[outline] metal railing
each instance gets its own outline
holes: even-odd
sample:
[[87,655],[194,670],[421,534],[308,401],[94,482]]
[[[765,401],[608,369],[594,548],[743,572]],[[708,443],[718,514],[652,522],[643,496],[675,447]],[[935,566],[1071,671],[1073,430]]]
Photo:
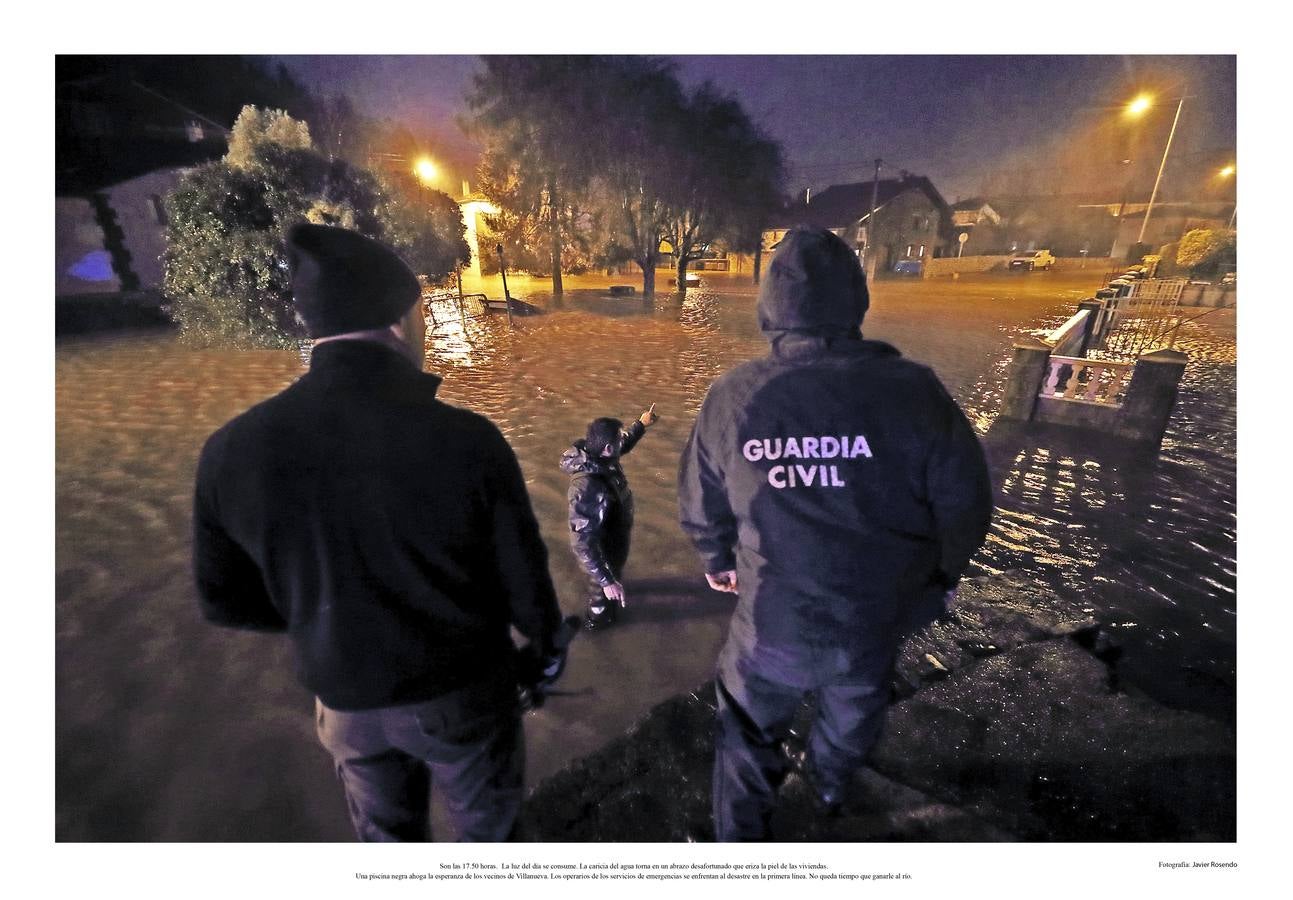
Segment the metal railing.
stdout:
[[1106,326],[1101,330],[1103,338],[1095,354],[1103,359],[1132,360],[1141,355],[1170,344],[1180,318],[1179,304],[1186,282],[1183,278],[1154,279],[1133,283],[1127,296],[1110,299]]

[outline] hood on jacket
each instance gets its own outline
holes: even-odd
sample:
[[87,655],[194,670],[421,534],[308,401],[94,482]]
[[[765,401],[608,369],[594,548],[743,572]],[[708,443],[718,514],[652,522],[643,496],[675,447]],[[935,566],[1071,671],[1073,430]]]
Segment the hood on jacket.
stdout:
[[590,455],[584,439],[580,438],[570,447],[564,451],[559,463],[561,471],[569,475],[574,475],[584,473],[597,473],[603,471],[607,463],[614,462],[615,458],[594,457]]
[[763,332],[810,332],[831,331],[856,332],[869,306],[869,297],[865,277],[855,252],[841,239],[827,229],[800,225],[791,229],[779,243],[760,288],[757,304],[758,324]]

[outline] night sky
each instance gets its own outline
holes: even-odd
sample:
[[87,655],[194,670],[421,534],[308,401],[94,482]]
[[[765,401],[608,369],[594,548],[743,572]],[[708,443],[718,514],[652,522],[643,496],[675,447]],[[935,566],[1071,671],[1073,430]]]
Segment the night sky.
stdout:
[[[884,176],[895,176],[900,169],[930,176],[949,201],[980,193],[1025,165],[1061,169],[1108,156],[1108,140],[1095,140],[1118,121],[1120,105],[1142,90],[1156,91],[1162,99],[1143,127],[1145,169],[1154,170],[1182,87],[1187,96],[1164,188],[1173,194],[1196,193],[1189,188],[1218,159],[1234,157],[1236,73],[1234,56],[908,56],[676,56],[679,75],[690,86],[707,79],[738,97],[752,117],[786,148],[791,190],[871,178],[874,157],[885,159]],[[345,92],[369,115],[396,119],[431,137],[436,147],[459,166],[470,166],[475,148],[455,124],[479,58],[464,56],[278,56],[305,84],[328,93]]]

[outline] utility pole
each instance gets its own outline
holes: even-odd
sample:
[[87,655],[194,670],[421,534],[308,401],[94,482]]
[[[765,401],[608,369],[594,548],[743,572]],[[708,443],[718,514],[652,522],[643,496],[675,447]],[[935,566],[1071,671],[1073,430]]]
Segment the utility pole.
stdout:
[[870,278],[874,278],[876,274],[873,247],[875,242],[876,226],[876,217],[878,205],[878,186],[880,170],[882,159],[876,158],[874,162],[874,171],[870,213],[869,213],[866,245],[867,267],[871,269]]

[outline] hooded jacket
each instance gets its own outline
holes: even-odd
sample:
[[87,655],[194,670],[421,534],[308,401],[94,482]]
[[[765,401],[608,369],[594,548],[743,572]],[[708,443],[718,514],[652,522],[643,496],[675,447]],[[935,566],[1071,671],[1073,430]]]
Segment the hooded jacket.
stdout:
[[622,431],[619,453],[612,457],[591,456],[583,439],[579,439],[562,454],[560,469],[572,477],[568,493],[570,538],[573,551],[581,566],[592,580],[603,587],[618,581],[627,557],[634,512],[633,497],[619,459],[634,448],[647,429],[640,421],[635,421]]
[[495,426],[483,417],[437,400],[438,376],[422,373],[398,352],[376,342],[347,340],[315,347],[308,372],[287,389],[230,421],[207,440],[198,465],[194,510],[194,567],[202,612],[217,624],[289,633],[301,682],[333,710],[357,710],[420,702],[490,678],[513,664],[512,626],[549,654],[561,619],[545,550],[515,455]]
[[862,339],[858,330],[868,305],[865,278],[850,248],[828,231],[800,227],[791,231],[776,251],[758,299],[758,322],[772,344],[770,355],[727,372],[712,384],[682,455],[679,483],[681,525],[698,549],[708,573],[737,570],[739,600],[729,632],[729,649],[769,677],[804,687],[862,672],[881,651],[890,652],[901,633],[928,623],[941,611],[944,592],[955,586],[986,534],[992,507],[991,490],[982,450],[963,414],[930,369],[905,359],[889,344]]

